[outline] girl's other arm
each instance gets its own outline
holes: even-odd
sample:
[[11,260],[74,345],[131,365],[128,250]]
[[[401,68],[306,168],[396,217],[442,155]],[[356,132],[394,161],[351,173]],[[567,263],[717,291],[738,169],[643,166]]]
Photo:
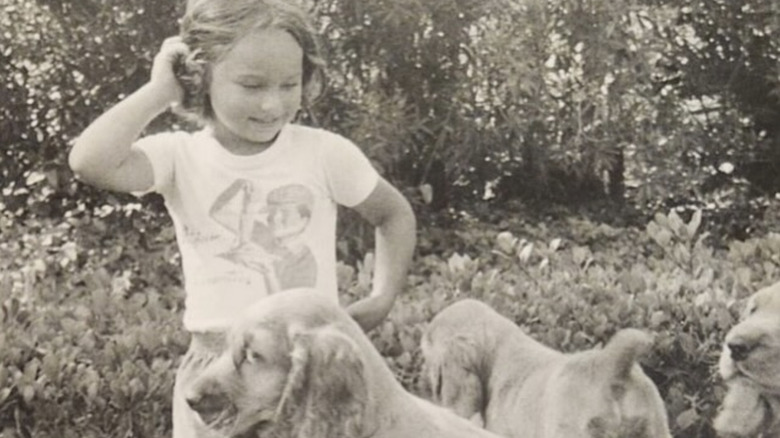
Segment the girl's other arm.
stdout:
[[369,296],[350,305],[347,310],[363,329],[367,332],[382,323],[389,313],[399,293],[403,291],[416,244],[416,220],[411,206],[401,193],[384,179],[380,178],[375,188],[366,200],[354,208],[357,212],[376,227],[376,257],[372,291]]
[[172,66],[175,59],[189,50],[177,36],[166,40],[155,58],[150,81],[146,84],[103,114],[88,126],[76,140],[69,156],[69,165],[76,175],[85,182],[101,188],[125,192],[142,191],[151,187],[154,181],[151,164],[143,153],[130,147],[146,126],[173,103],[181,99],[182,91],[174,74]]

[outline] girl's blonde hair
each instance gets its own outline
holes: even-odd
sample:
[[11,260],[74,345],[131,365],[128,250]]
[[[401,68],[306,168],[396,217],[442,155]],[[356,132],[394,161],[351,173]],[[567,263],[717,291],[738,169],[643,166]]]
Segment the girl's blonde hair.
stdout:
[[188,0],[185,14],[181,21],[180,35],[192,52],[174,68],[186,92],[179,111],[202,122],[212,119],[214,115],[208,93],[212,65],[224,56],[238,40],[255,30],[273,28],[285,30],[294,37],[303,50],[302,104],[305,108],[318,98],[324,88],[324,61],[316,32],[305,11],[289,0]]

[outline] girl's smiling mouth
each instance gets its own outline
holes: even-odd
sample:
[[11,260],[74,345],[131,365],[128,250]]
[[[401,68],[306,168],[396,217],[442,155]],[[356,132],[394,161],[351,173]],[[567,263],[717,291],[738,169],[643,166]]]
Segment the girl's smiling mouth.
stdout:
[[264,119],[252,117],[251,116],[248,120],[254,124],[269,128],[275,126],[279,124],[279,120],[278,118],[268,119]]

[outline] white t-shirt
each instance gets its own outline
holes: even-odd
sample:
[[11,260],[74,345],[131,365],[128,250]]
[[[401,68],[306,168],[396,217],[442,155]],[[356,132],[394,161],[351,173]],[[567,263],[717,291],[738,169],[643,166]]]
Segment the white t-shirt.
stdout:
[[289,124],[283,128],[274,144],[259,154],[242,156],[232,154],[221,146],[208,129],[193,133],[175,132],[156,134],[139,139],[134,146],[140,148],[150,160],[154,174],[153,190],[161,194],[172,218],[182,259],[186,294],[184,324],[191,331],[222,330],[244,310],[261,298],[273,293],[295,288],[314,288],[338,301],[335,245],[337,204],[352,207],[364,201],[378,182],[378,174],[361,150],[346,138],[324,130]]

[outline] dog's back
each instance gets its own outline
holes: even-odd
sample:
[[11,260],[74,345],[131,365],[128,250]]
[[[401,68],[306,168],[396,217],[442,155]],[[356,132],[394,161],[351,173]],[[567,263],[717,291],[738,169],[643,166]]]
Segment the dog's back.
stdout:
[[649,335],[636,330],[627,330],[619,333],[605,348],[568,355],[549,348],[532,339],[511,321],[483,303],[473,300],[463,300],[445,309],[433,319],[423,338],[422,347],[434,400],[461,415],[482,422],[487,429],[507,437],[540,438],[596,438],[608,436],[622,438],[669,438],[666,413],[656,387],[642,371],[635,359],[651,345]]

